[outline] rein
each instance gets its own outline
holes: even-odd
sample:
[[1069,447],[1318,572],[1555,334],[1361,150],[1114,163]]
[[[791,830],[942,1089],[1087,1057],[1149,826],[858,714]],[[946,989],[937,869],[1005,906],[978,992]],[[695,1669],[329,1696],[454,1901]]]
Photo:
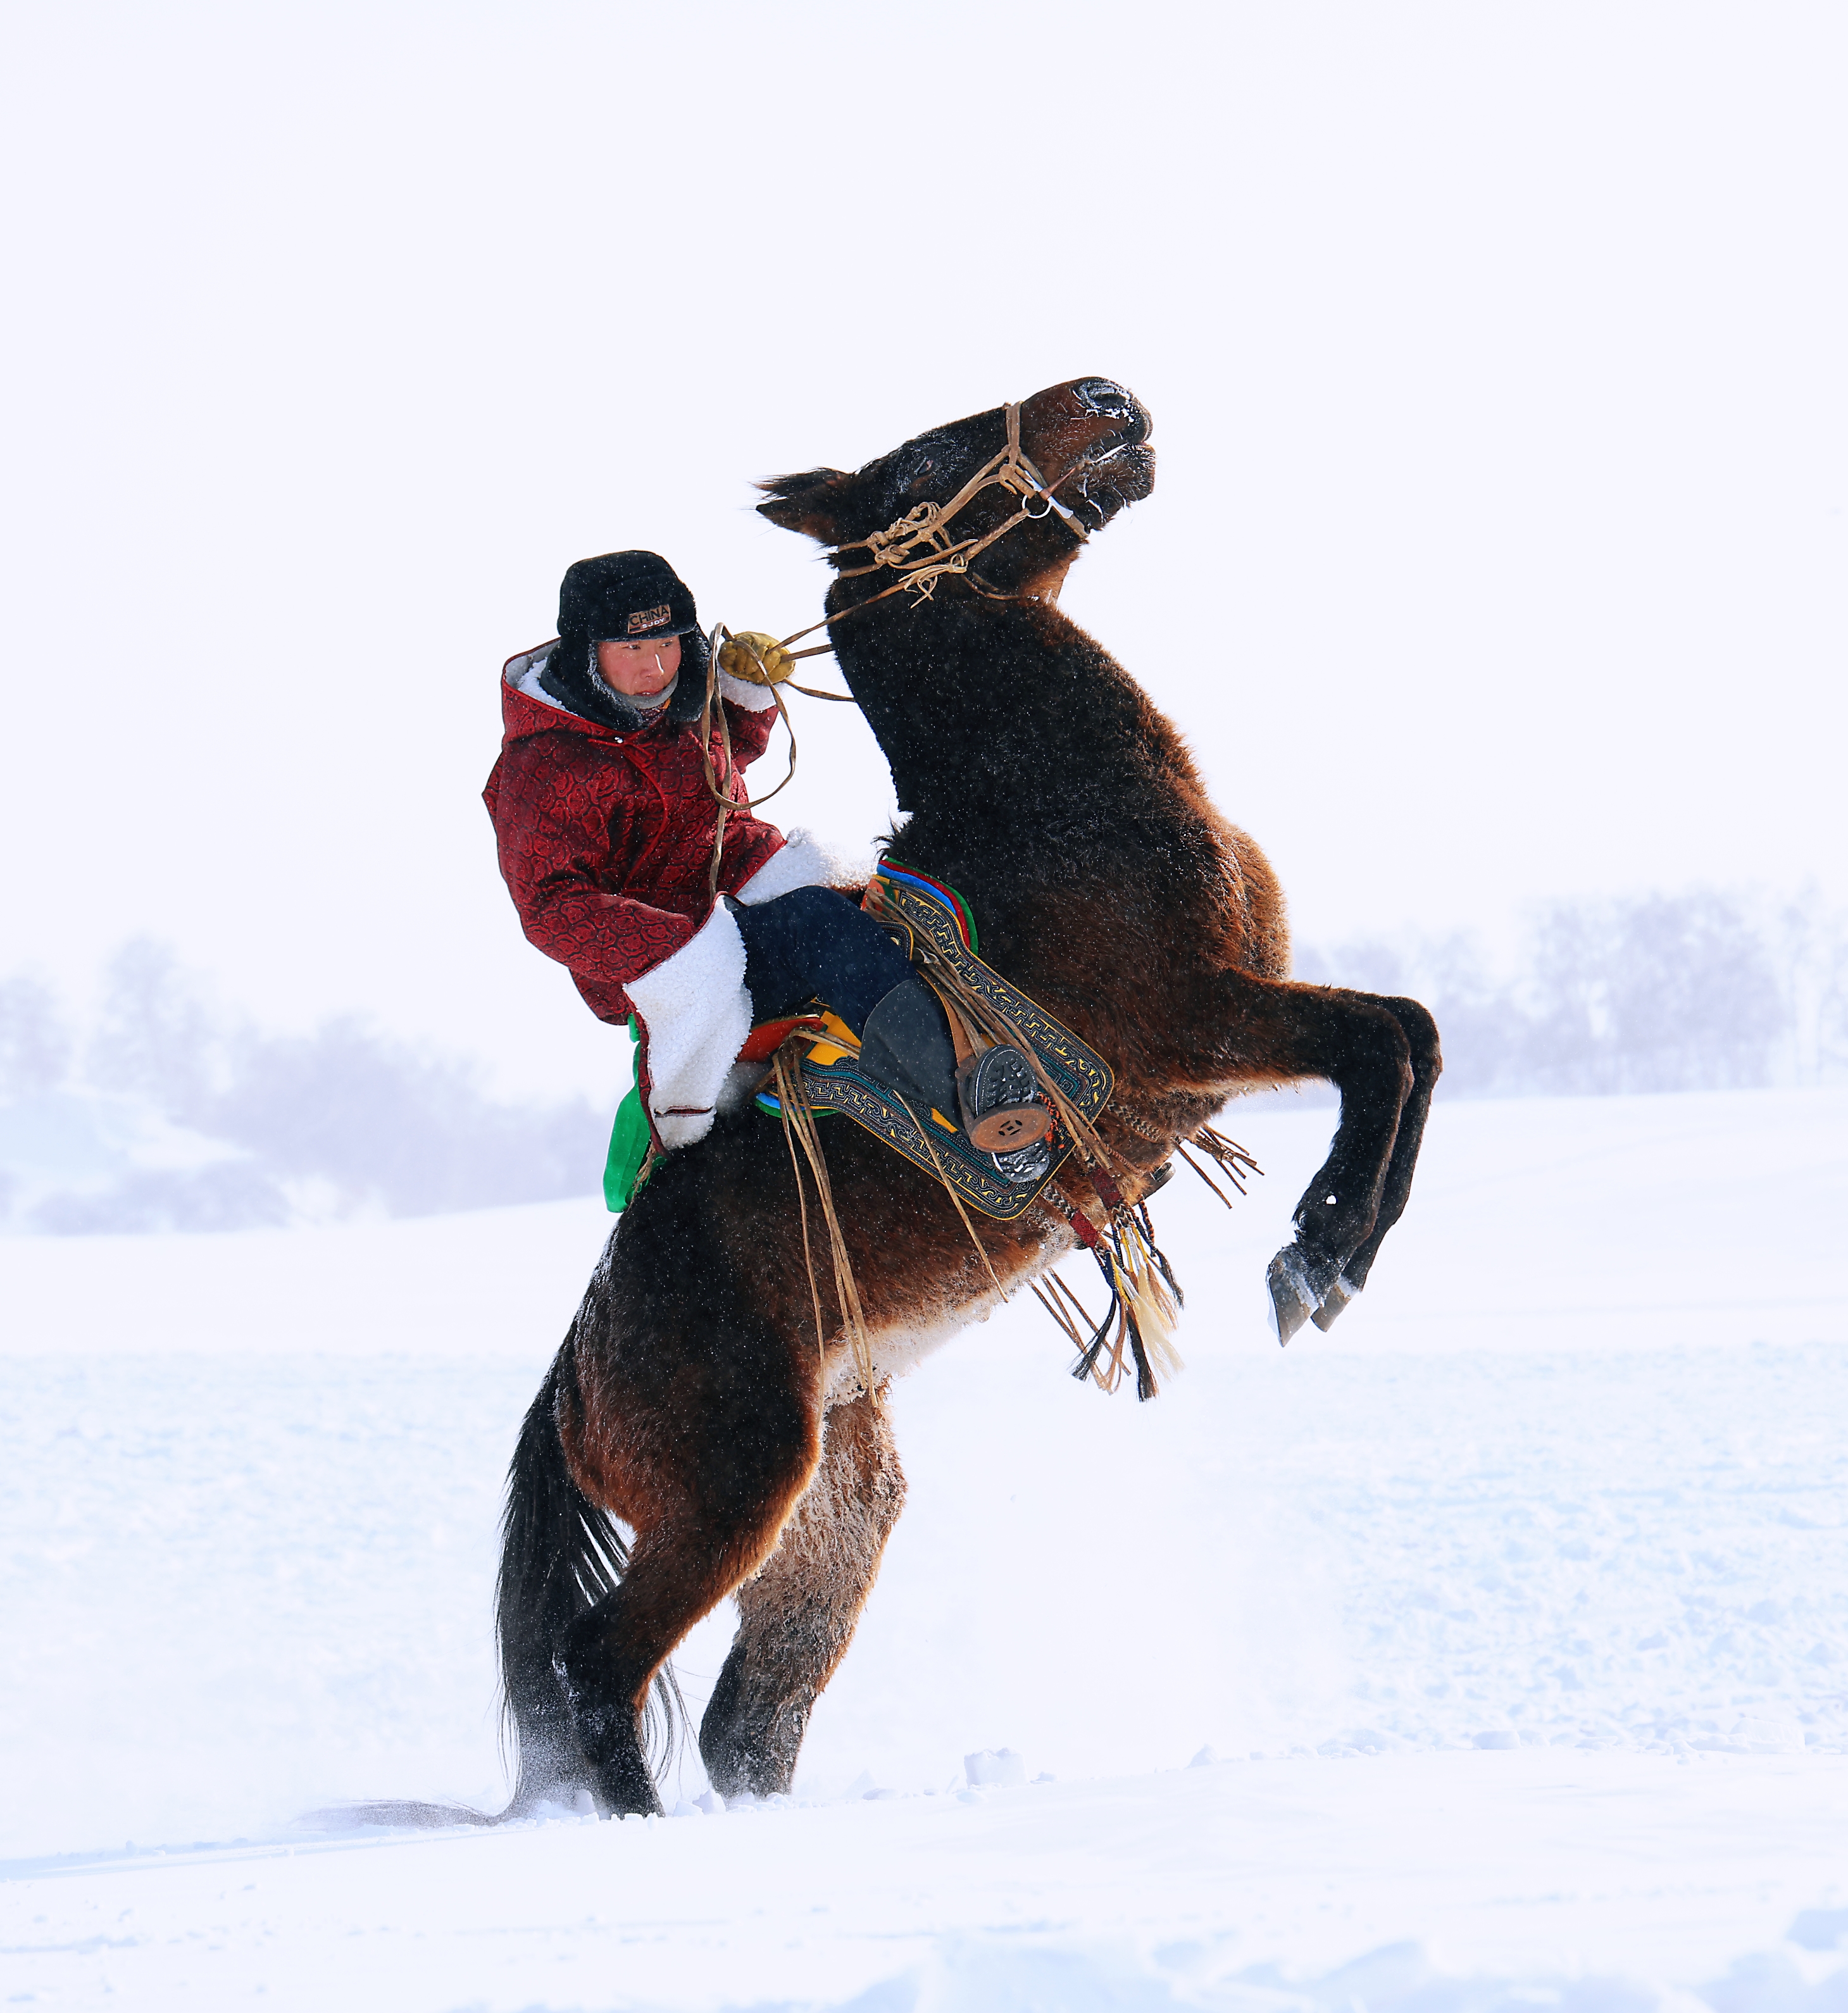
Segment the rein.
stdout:
[[[777,796],[794,779],[799,751],[792,721],[777,684],[768,687],[789,737],[789,756],[785,776],[772,791],[757,799],[731,794],[738,778],[733,763],[729,724],[723,704],[718,704],[719,653],[721,639],[729,641],[731,632],[722,624],[716,625],[709,642],[706,684],[699,725],[704,779],[710,796],[718,806],[713,849],[709,871],[709,899],[716,901],[727,821],[733,810],[749,813]],[[720,789],[712,757],[713,718],[716,709],[726,773],[726,788]]]

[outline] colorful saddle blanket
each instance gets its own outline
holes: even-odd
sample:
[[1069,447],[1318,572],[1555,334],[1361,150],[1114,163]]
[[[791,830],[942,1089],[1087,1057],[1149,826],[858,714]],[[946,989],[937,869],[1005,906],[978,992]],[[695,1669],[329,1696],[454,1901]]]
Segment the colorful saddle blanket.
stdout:
[[[928,1172],[947,1180],[965,1204],[997,1221],[1010,1221],[1024,1213],[1069,1155],[1072,1142],[1056,1128],[1049,1142],[1052,1153],[1046,1174],[1031,1183],[1013,1183],[1002,1176],[992,1157],[971,1146],[953,1118],[933,1111],[919,1118],[859,1067],[858,1041],[835,1016],[788,1024],[810,1044],[802,1066],[803,1085],[814,1108],[845,1114]],[[979,958],[975,924],[956,891],[887,858],[878,863],[877,910],[881,921],[899,922],[953,966],[960,981],[980,992],[1010,1024],[1084,1117],[1093,1122],[1113,1092],[1113,1073],[1101,1057]],[[758,1107],[774,1115],[781,1109],[773,1090],[758,1092]]]

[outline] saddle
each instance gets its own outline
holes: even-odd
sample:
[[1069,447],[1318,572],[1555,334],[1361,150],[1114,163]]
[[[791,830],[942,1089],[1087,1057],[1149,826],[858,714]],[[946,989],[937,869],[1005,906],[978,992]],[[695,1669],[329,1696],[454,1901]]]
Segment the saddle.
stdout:
[[[1021,1047],[1028,1049],[1085,1121],[1093,1123],[1112,1095],[1114,1074],[1103,1057],[979,958],[974,921],[957,892],[888,858],[881,860],[861,905],[891,931],[942,999],[960,1062],[984,1045],[948,987],[937,980],[931,967],[948,967],[957,986],[974,992],[1007,1024]],[[1074,1150],[1063,1126],[1056,1125],[1048,1141],[1051,1153],[1045,1173],[1029,1182],[1009,1181],[990,1157],[972,1146],[953,1117],[934,1110],[917,1115],[859,1066],[859,1042],[842,1021],[824,1006],[816,1011],[762,1024],[753,1031],[740,1059],[765,1062],[792,1036],[803,1048],[800,1067],[802,1086],[813,1110],[844,1115],[950,1187],[963,1203],[997,1221],[1013,1221],[1031,1207]],[[782,1106],[768,1084],[756,1093],[758,1108],[780,1117]]]

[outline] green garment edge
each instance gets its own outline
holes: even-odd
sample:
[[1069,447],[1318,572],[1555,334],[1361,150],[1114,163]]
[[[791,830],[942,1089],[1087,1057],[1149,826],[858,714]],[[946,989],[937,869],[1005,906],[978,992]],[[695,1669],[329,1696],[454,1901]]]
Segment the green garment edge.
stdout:
[[603,1192],[607,1210],[619,1215],[634,1198],[638,1177],[650,1143],[650,1129],[642,1099],[639,1080],[641,1057],[639,1024],[636,1015],[630,1015],[627,1026],[632,1042],[635,1045],[632,1082],[615,1116],[603,1178]]

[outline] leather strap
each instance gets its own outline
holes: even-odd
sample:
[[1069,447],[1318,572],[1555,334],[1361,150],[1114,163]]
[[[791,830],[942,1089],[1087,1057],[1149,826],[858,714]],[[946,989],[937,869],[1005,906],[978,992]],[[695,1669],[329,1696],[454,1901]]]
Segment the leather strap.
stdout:
[[[1007,445],[967,481],[947,504],[921,503],[883,531],[836,547],[836,553],[860,547],[873,555],[868,565],[839,570],[838,578],[860,577],[890,568],[902,575],[897,581],[860,603],[780,639],[783,647],[906,588],[923,599],[929,599],[939,580],[949,574],[968,574],[970,562],[1024,521],[1038,521],[1055,513],[1082,545],[1090,535],[1020,447],[1020,403],[1006,405]],[[1020,509],[980,538],[953,542],[947,527],[976,495],[997,485],[1022,499]],[[829,652],[831,644],[790,653],[797,659]],[[1035,511],[1029,504],[1036,497],[1046,506]]]

